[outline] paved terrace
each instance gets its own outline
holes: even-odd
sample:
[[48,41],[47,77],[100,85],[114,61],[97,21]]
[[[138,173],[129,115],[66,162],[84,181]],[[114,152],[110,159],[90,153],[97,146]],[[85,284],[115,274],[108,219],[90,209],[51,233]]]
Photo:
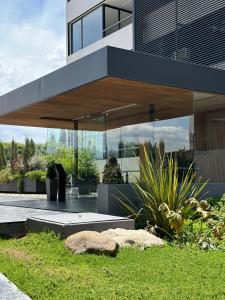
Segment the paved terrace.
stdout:
[[43,195],[26,195],[0,194],[0,235],[13,236],[24,236],[28,231],[35,232],[40,232],[44,230],[50,230],[64,238],[73,233],[84,230],[89,230],[102,231],[111,228],[118,228],[133,229],[134,225],[134,221],[126,218],[99,214],[97,212],[96,198],[80,198],[72,200],[69,200],[65,203],[50,202],[45,199]]
[[58,203],[53,201],[47,201],[45,195],[36,195],[28,194],[30,195],[8,194],[0,194],[0,206],[4,205],[8,206],[19,207],[31,208],[36,209],[49,210],[65,212],[78,212],[76,213],[85,212],[97,212],[97,198],[92,196],[92,197],[83,197],[76,198],[72,200],[68,200],[64,203],[63,201]]

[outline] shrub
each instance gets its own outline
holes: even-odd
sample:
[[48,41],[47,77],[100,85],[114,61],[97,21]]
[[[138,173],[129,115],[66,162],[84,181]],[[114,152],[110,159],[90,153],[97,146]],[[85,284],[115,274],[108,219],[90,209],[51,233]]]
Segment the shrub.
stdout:
[[0,170],[2,170],[6,168],[7,164],[5,153],[5,151],[4,147],[2,143],[0,143]]
[[48,164],[51,164],[53,160],[56,163],[62,164],[64,169],[67,174],[73,174],[74,172],[74,151],[72,147],[68,148],[64,147],[66,146],[62,146],[58,148],[54,154],[49,154],[47,157]]
[[9,182],[13,180],[13,176],[11,172],[10,168],[7,168],[0,171],[0,184],[8,183]]
[[92,181],[96,181],[99,182],[99,173],[96,164],[95,160],[94,155],[91,151],[87,151],[82,149],[83,150],[79,150],[78,157],[78,178],[84,182]]
[[203,250],[220,250],[225,251],[225,198],[223,197],[217,204],[215,207],[210,207],[206,201],[202,201],[201,209],[197,208],[198,218],[194,220],[190,220],[185,224],[184,229],[182,233],[176,237],[176,240],[172,243],[178,245],[182,247],[187,245],[190,246],[197,247]]
[[18,156],[16,159],[10,161],[10,165],[12,174],[14,174],[18,173],[22,174],[24,173],[24,169],[23,162],[21,158],[21,157]]
[[25,174],[25,177],[33,180],[39,180],[41,182],[45,182],[46,178],[46,173],[47,173],[46,171],[38,170],[33,170],[35,171],[30,171]]
[[47,166],[47,160],[45,158],[38,155],[35,155],[29,160],[28,165],[30,171],[39,170],[46,170]]
[[137,177],[134,186],[142,202],[143,209],[138,213],[137,207],[133,204],[123,195],[118,199],[121,203],[136,219],[138,221],[145,224],[149,224],[149,228],[154,227],[159,234],[171,237],[182,232],[185,221],[195,213],[191,201],[193,199],[199,199],[200,195],[206,184],[207,183],[201,183],[201,178],[197,178],[196,174],[190,165],[187,172],[183,176],[181,183],[179,184],[177,160],[172,157],[172,155],[168,156],[158,154],[155,160],[150,154],[149,156],[145,148],[144,153],[144,162],[140,162],[140,178]]
[[107,184],[123,184],[124,182],[124,180],[121,171],[120,166],[118,163],[117,158],[113,157],[109,158],[107,163],[104,168],[103,174],[103,178],[102,183]]

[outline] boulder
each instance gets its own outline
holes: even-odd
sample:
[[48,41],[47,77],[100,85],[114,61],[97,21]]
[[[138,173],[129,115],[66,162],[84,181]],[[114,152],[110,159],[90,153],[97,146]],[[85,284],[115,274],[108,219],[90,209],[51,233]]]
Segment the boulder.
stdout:
[[121,248],[129,246],[135,246],[140,248],[143,249],[153,246],[161,246],[164,244],[163,240],[150,233],[145,230],[128,230],[119,228],[117,229],[110,229],[106,231],[102,232],[103,235],[113,239],[114,241],[118,243]]
[[106,255],[113,256],[117,253],[118,247],[118,243],[113,239],[110,237],[100,233],[93,231],[83,231],[78,233],[77,233],[70,236],[65,240],[65,246],[69,249],[74,253],[78,254],[85,253],[91,253],[100,255],[102,254]]

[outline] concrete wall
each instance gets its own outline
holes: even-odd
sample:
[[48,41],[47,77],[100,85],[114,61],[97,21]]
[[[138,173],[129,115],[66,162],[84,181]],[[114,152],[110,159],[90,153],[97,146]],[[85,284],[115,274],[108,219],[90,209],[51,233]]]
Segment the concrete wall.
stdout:
[[131,50],[133,49],[133,24],[131,24],[127,26],[118,31],[117,31],[110,35],[104,38],[73,54],[69,56],[67,56],[67,63],[70,63],[83,57],[97,50],[106,46],[111,46],[124,49]]

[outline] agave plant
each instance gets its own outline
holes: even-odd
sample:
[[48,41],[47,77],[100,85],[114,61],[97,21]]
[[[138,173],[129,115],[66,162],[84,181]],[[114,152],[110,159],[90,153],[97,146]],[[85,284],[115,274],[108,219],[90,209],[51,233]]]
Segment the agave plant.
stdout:
[[195,199],[195,201],[200,202],[200,196],[207,183],[207,182],[202,183],[201,178],[197,176],[193,169],[193,164],[190,165],[183,177],[180,183],[178,179],[178,164],[176,159],[171,155],[167,156],[163,155],[159,152],[156,159],[147,153],[146,149],[144,149],[144,161],[140,163],[140,172],[141,176],[135,178],[134,186],[142,202],[142,209],[138,208],[127,198],[123,195],[118,199],[124,208],[134,217],[139,221],[146,224],[150,227],[155,227],[160,234],[165,234],[169,236],[180,233],[186,220],[197,211],[193,207],[191,200]]

